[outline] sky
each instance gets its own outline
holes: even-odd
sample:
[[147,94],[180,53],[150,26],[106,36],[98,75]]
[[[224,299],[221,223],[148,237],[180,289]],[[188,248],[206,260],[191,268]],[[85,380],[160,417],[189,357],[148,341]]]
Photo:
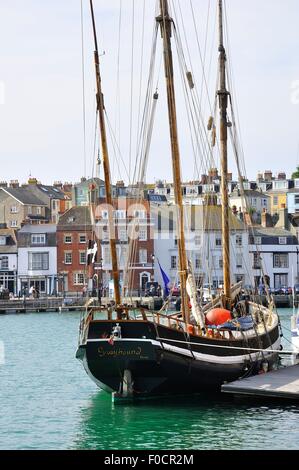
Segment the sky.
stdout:
[[[93,164],[97,132],[95,126],[95,90],[92,36],[88,0],[83,0],[84,76],[85,111],[83,113],[83,90],[81,23],[81,0],[53,0],[45,2],[38,0],[0,0],[0,181],[16,179],[24,183],[30,175],[48,184],[58,181],[79,181],[80,177],[94,175]],[[248,2],[237,0],[226,0],[226,6],[230,44],[228,50],[234,77],[234,98],[237,104],[247,175],[254,180],[258,171],[273,169],[274,173],[285,171],[289,177],[299,162],[299,33],[298,28],[299,0],[252,0]],[[146,89],[155,13],[155,0],[94,0],[101,58],[102,83],[105,96],[105,106],[114,138],[109,137],[109,148],[113,181],[128,178],[129,169],[133,170],[137,144],[137,131]],[[201,52],[205,51],[205,70],[211,102],[213,103],[216,83],[217,47],[215,39],[216,0],[171,0],[172,13],[176,15],[184,43],[184,33],[188,33],[188,44],[191,60],[185,48],[188,65],[194,70],[194,79],[203,98],[202,112],[204,122],[208,121],[209,109],[206,88],[202,86],[202,70],[193,21],[191,5],[193,9]],[[171,179],[171,166],[163,71],[161,65],[161,40],[158,34],[157,66],[154,79],[160,95],[155,120],[146,180]],[[194,164],[181,87],[177,79],[177,101],[183,180],[194,179]],[[116,149],[118,145],[121,152],[121,159]],[[83,116],[85,116],[85,139],[84,134]],[[118,21],[121,10],[121,29]]]

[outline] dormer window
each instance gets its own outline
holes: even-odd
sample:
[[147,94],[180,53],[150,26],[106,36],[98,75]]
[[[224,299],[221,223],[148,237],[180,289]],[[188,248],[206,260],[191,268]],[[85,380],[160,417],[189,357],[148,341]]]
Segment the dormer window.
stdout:
[[35,234],[31,235],[31,244],[34,245],[45,245],[46,241],[46,235],[44,234]]

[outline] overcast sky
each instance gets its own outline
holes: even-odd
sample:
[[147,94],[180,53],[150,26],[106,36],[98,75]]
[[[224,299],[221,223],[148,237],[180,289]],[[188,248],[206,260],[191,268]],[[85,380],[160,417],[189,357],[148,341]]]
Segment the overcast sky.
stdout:
[[[51,183],[55,180],[76,181],[84,174],[81,39],[81,15],[80,0],[0,0],[0,180],[18,179],[23,182],[31,175],[46,183]],[[283,170],[291,174],[299,160],[299,32],[298,28],[299,0],[252,0],[248,2],[237,0],[226,0],[235,89],[248,177],[254,178],[259,170],[272,169],[274,173]],[[155,0],[122,0],[121,46],[118,50],[119,0],[94,0],[101,53],[106,51],[101,60],[106,109],[120,146],[127,171],[129,166],[131,85],[134,91],[133,101],[131,148],[131,167],[134,162],[138,116],[143,5],[146,4],[145,17],[142,98],[145,92],[155,11]],[[190,37],[192,64],[195,70],[200,69],[190,5],[193,4],[201,47],[204,49],[206,27],[208,23],[206,63],[217,64],[217,47],[213,48],[216,0],[179,0],[184,16],[184,26]],[[158,74],[160,57],[159,52],[156,76],[160,96],[151,149],[147,180],[171,178],[167,116],[163,107],[165,100],[165,86],[162,73]],[[84,63],[85,67],[87,176],[92,173],[91,163],[94,143],[94,87],[93,48],[88,2],[84,0]],[[180,139],[184,179],[193,179],[193,159],[185,125],[182,99],[178,98]],[[111,165],[114,179],[125,178],[126,172],[122,163],[117,163],[110,140]],[[134,77],[131,83],[131,70],[132,6],[134,2],[135,9],[134,58]],[[216,76],[212,65],[210,75],[211,90],[215,89]],[[120,87],[117,94],[118,52],[120,56],[119,65]],[[210,116],[206,105],[203,110],[205,121]],[[173,3],[179,13],[178,0]]]

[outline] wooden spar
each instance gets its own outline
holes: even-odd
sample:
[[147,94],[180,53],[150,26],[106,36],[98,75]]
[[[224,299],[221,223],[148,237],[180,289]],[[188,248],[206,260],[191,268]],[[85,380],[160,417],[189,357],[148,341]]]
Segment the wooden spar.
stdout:
[[94,55],[96,76],[97,94],[97,106],[99,115],[100,135],[103,160],[104,177],[105,183],[106,201],[108,208],[108,221],[110,237],[110,247],[112,263],[112,271],[114,287],[114,298],[117,307],[121,304],[118,263],[117,259],[116,242],[114,234],[113,219],[113,205],[111,188],[110,169],[105,122],[104,113],[104,99],[102,91],[99,58],[97,37],[94,13],[93,5],[93,1],[90,0],[90,4],[94,37],[95,49]]
[[187,258],[185,248],[184,219],[184,214],[182,197],[180,157],[178,138],[177,119],[174,84],[173,73],[173,62],[171,44],[171,34],[172,20],[169,15],[168,0],[160,0],[160,16],[157,17],[157,20],[160,24],[164,50],[164,63],[166,82],[168,106],[169,126],[170,132],[174,187],[175,200],[177,211],[177,231],[179,259],[179,268],[182,312],[183,317],[188,324],[190,315],[186,288],[186,284],[188,269]]
[[226,86],[226,54],[223,42],[223,9],[222,0],[219,0],[219,54],[220,88],[218,92],[220,113],[220,142],[221,164],[221,186],[222,208],[222,235],[223,257],[224,294],[228,302],[231,296],[230,265],[230,250],[229,227],[229,206],[227,185],[228,177],[227,146],[227,121],[228,93]]

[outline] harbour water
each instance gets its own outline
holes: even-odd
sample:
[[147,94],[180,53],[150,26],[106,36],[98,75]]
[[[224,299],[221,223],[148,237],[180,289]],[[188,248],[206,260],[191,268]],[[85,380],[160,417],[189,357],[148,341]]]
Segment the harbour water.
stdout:
[[[128,449],[148,449],[153,450],[186,449],[299,449],[299,408],[295,405],[276,403],[235,402],[231,399],[195,397],[176,400],[150,401],[118,406],[113,405],[110,396],[99,390],[87,376],[79,362],[75,358],[79,319],[79,313],[41,313],[6,315],[0,316],[0,339],[3,343],[5,356],[0,367],[0,449],[103,449],[107,450]],[[291,309],[280,309],[282,324],[289,329]],[[290,338],[289,331],[284,330],[285,338]],[[289,343],[285,340],[285,348],[290,349]]]

